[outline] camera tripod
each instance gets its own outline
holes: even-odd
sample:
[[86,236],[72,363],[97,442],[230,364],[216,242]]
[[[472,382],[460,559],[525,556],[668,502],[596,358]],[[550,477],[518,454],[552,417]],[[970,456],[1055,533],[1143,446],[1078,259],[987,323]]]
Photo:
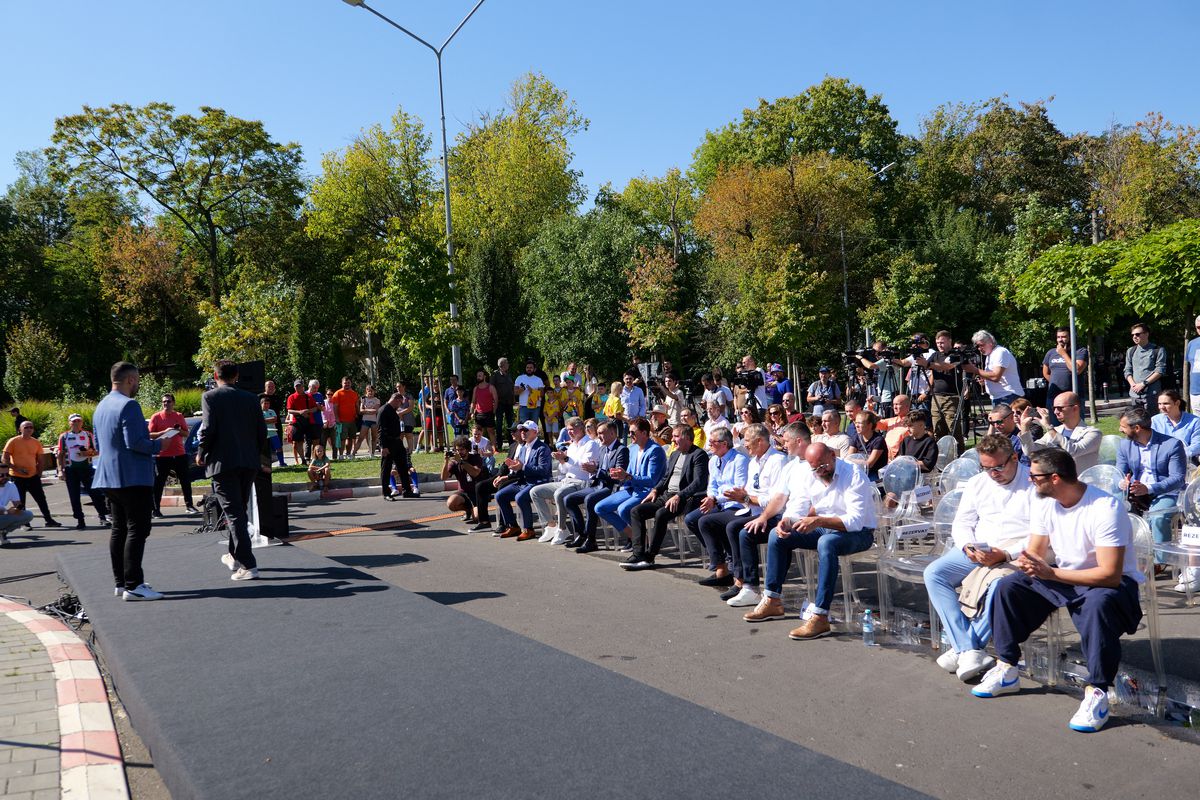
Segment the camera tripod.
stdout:
[[958,400],[954,417],[951,426],[951,434],[961,431],[964,442],[969,434],[973,439],[978,437],[977,429],[982,426],[986,429],[989,424],[987,420],[988,409],[983,400],[982,392],[977,382],[973,380],[968,381],[964,388],[963,383],[964,373],[960,370],[956,370],[956,379]]

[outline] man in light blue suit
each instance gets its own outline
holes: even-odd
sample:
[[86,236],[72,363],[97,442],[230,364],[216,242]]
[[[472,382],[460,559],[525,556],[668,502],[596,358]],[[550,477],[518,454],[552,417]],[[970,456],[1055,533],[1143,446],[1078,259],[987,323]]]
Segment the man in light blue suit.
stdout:
[[93,415],[93,429],[99,452],[92,487],[104,490],[111,508],[112,531],[110,539],[110,554],[117,596],[127,601],[158,600],[163,596],[145,583],[142,566],[145,542],[150,532],[153,506],[154,456],[161,448],[163,440],[151,439],[141,407],[135,399],[139,384],[139,369],[130,362],[118,362],[110,369],[112,391],[97,405]]
[[620,488],[596,505],[597,514],[612,525],[627,542],[625,550],[632,550],[631,510],[660,482],[666,467],[666,455],[663,447],[651,438],[651,423],[643,417],[637,417],[630,422],[630,431],[633,441],[630,451],[630,467],[628,471],[618,467],[610,471],[610,475],[621,484]]

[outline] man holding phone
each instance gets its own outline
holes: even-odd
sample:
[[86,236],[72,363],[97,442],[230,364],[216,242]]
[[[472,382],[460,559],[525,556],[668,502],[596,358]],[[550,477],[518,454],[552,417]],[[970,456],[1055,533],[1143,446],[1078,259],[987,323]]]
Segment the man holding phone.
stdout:
[[194,515],[200,512],[194,507],[191,489],[189,460],[186,455],[184,443],[188,433],[186,418],[175,409],[175,396],[170,393],[164,393],[161,398],[161,409],[152,415],[149,422],[150,439],[162,439],[163,445],[155,460],[154,505],[153,516],[161,519],[161,500],[167,479],[172,473],[178,479],[186,506],[186,513]]
[[953,546],[924,570],[925,586],[952,646],[936,660],[940,667],[967,681],[987,670],[994,661],[984,650],[991,637],[991,604],[997,581],[991,582],[974,618],[968,617],[961,608],[956,590],[978,567],[998,567],[1016,559],[1024,548],[1028,536],[1031,507],[1035,497],[1027,466],[1020,463],[1008,436],[992,433],[982,438],[976,447],[982,471],[967,482],[952,526]]

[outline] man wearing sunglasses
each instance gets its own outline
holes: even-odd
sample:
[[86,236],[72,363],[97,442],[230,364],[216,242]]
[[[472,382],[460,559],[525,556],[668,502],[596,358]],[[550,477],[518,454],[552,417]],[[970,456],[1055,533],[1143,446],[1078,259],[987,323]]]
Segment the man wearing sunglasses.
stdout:
[[1132,327],[1131,334],[1133,345],[1127,349],[1123,373],[1129,387],[1129,399],[1132,404],[1150,405],[1162,389],[1161,380],[1166,373],[1167,361],[1165,349],[1150,342],[1150,328],[1141,322]]
[[[1031,428],[1034,419],[1032,415],[1021,422],[1019,438],[1023,452],[1030,454],[1049,447],[1062,449],[1073,457],[1078,474],[1097,464],[1101,458],[1099,453],[1102,435],[1098,429],[1085,425],[1082,419],[1082,406],[1080,396],[1070,390],[1056,394],[1052,402],[1052,410],[1041,408],[1037,410],[1042,428],[1047,432],[1035,442]],[[1051,412],[1058,422],[1052,421]]]
[[[1016,562],[1020,571],[1000,580],[994,594],[992,619],[998,661],[971,693],[985,699],[1019,691],[1018,663],[1022,645],[1058,607],[1067,609],[1079,634],[1088,670],[1088,682],[1081,705],[1068,724],[1073,731],[1096,732],[1109,720],[1107,691],[1115,679],[1121,656],[1120,635],[1135,632],[1142,615],[1137,586],[1146,579],[1137,568],[1129,519],[1118,498],[1078,481],[1074,462],[1064,450],[1046,449],[1032,455],[1029,476],[1039,497],[1032,508],[1029,543]],[[1055,565],[1048,563],[1048,550],[1053,548]]]
[[976,568],[1004,565],[1017,558],[1027,542],[1031,506],[1035,498],[1026,467],[1019,462],[1007,437],[990,433],[981,439],[976,448],[982,470],[966,483],[952,527],[953,546],[924,570],[925,585],[931,601],[949,638],[951,647],[937,659],[938,666],[966,681],[976,677],[990,667],[994,660],[984,651],[992,636],[991,609],[996,582],[990,583],[974,617],[969,617],[960,606],[957,589]]
[[1002,436],[1008,439],[1010,443],[1018,461],[1027,467],[1030,462],[1028,456],[1024,450],[1020,439],[1016,416],[1011,406],[1006,403],[995,404],[988,415],[989,428],[988,433]]

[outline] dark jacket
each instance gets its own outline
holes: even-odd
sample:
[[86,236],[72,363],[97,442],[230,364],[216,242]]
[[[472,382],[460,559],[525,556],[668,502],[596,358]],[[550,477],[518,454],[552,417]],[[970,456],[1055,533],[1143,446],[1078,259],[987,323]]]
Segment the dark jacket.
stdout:
[[695,496],[704,496],[707,491],[709,454],[701,448],[693,446],[686,455],[676,449],[669,457],[665,471],[661,479],[654,488],[657,497],[662,498],[667,495],[669,481],[680,458],[684,458],[684,463],[678,495],[685,500]]
[[198,452],[205,467],[205,474],[209,477],[223,472],[244,469],[258,471],[260,467],[260,453],[266,444],[266,432],[258,399],[254,394],[226,384],[203,394],[201,401],[203,416]]
[[399,414],[394,406],[390,402],[386,402],[381,405],[378,414],[378,438],[383,445],[391,448],[391,444],[401,439],[402,433]]
[[613,468],[629,469],[629,451],[627,446],[621,444],[619,440],[614,440],[613,444],[608,448],[603,449],[602,456],[597,471],[590,481],[590,486],[614,488],[619,484],[609,476],[608,471]]

